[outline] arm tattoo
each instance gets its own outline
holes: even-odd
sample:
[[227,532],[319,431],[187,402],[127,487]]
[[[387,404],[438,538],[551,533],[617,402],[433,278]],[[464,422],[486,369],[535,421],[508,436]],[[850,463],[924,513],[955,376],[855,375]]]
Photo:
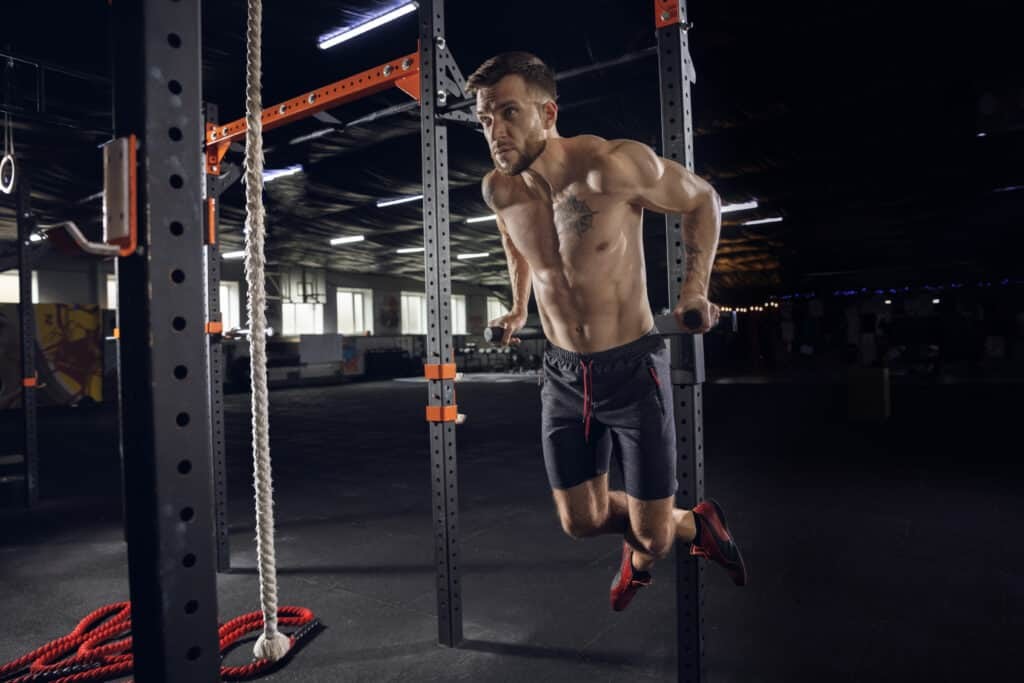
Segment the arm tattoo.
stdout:
[[702,278],[705,276],[703,264],[703,251],[695,240],[687,239],[685,242],[685,280],[690,281],[692,277],[696,276]]
[[596,215],[585,202],[572,195],[553,206],[556,226],[559,232],[570,229],[574,230],[579,237],[593,227],[593,216]]

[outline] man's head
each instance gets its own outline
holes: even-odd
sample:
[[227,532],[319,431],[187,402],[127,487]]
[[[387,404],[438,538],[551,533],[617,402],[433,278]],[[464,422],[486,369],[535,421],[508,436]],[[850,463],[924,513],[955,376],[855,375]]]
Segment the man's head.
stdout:
[[497,170],[507,175],[520,174],[543,152],[547,139],[558,135],[555,125],[557,120],[557,93],[554,73],[541,59],[527,52],[506,52],[491,58],[481,65],[467,80],[467,92],[476,95],[478,116],[483,126],[488,145]]

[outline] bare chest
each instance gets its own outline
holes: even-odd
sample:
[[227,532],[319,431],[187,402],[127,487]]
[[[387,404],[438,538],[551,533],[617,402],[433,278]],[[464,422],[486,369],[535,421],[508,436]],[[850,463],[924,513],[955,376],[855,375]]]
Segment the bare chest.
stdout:
[[567,270],[578,270],[585,267],[592,271],[601,271],[602,261],[612,261],[621,256],[635,225],[639,225],[640,211],[624,202],[591,192],[581,191],[562,192],[552,200],[533,200],[520,203],[502,212],[508,230],[513,242],[536,272],[556,268]]

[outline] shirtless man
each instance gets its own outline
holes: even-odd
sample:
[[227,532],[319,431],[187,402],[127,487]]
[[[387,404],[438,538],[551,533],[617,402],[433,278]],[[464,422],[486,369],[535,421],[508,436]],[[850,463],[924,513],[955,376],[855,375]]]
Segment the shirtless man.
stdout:
[[[558,134],[555,75],[538,57],[524,52],[510,52],[489,59],[467,80],[467,90],[476,96],[477,111],[495,167],[482,181],[483,198],[495,213],[506,255],[513,294],[512,311],[489,324],[505,328],[503,343],[516,342],[513,333],[524,325],[532,288],[549,345],[545,351],[542,426],[544,460],[562,528],[573,538],[615,533],[624,536],[622,562],[611,588],[611,607],[624,610],[639,589],[650,584],[653,562],[668,555],[676,539],[690,544],[690,553],[721,563],[738,586],[746,583],[746,569],[717,503],[703,500],[692,510],[675,509],[676,473],[675,427],[668,353],[655,328],[646,290],[642,229],[642,210],[685,214],[686,274],[674,312],[681,328],[684,311],[699,310],[703,322],[693,333],[703,333],[716,324],[720,308],[708,300],[709,279],[720,230],[720,200],[710,185],[677,163],[656,156],[648,146],[631,140],[607,140],[587,134],[565,139]],[[621,460],[626,491],[608,491],[608,470],[612,454]]]

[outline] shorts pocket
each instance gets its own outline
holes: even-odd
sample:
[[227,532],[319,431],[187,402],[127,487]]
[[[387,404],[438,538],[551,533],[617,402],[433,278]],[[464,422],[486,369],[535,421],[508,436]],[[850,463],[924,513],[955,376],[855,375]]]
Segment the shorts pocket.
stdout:
[[665,415],[665,404],[662,392],[662,381],[658,375],[657,368],[652,358],[648,357],[645,362],[648,378],[654,388],[654,392],[660,409],[663,416]]

